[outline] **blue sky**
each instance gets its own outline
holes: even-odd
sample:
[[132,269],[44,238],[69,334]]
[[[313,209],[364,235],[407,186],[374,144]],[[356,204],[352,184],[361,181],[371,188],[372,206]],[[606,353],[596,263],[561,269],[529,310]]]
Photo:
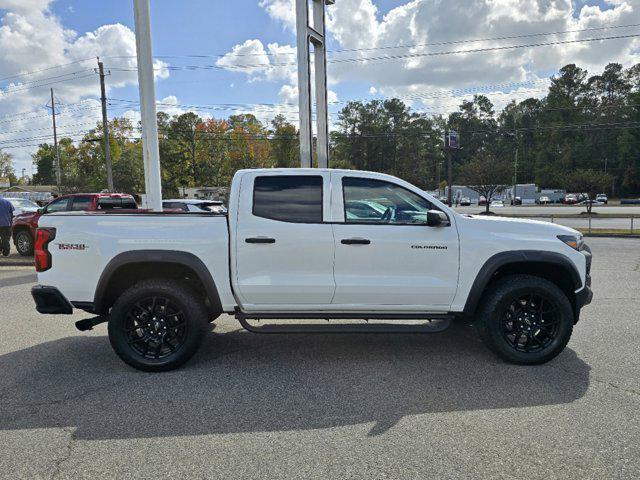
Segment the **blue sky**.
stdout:
[[[185,1],[157,0],[152,2],[152,23],[154,55],[180,55],[191,54],[198,55],[223,54],[231,50],[233,46],[249,38],[257,38],[267,42],[291,43],[295,41],[294,35],[276,22],[272,21],[255,0],[233,0],[233,8],[229,8],[229,1],[191,0]],[[243,74],[218,70],[203,71],[172,72],[171,78],[157,83],[157,97],[162,98],[175,94],[183,104],[226,103],[249,103],[272,102],[277,100],[278,85],[272,84],[246,84]],[[53,10],[62,20],[65,26],[79,32],[93,31],[101,25],[119,22],[134,30],[132,0],[112,0],[102,3],[98,9],[93,1],[61,0],[53,4]],[[137,99],[138,94],[136,85],[125,88],[113,90],[112,97]],[[193,63],[187,59],[169,61],[174,65]],[[119,62],[105,59],[106,68]],[[214,63],[200,60],[196,63]]]
[[[640,34],[640,28],[619,26],[640,24],[640,0],[529,0],[338,0],[328,10],[329,50],[349,50],[342,53],[330,53],[328,67],[332,118],[345,100],[399,97],[416,109],[428,113],[448,113],[476,92],[487,94],[499,109],[510,100],[544,95],[550,76],[567,63],[575,63],[595,74],[613,60],[628,65],[636,63],[640,44],[636,37],[600,42],[581,42],[588,37]],[[45,81],[53,76],[69,75],[54,85],[57,101],[63,103],[60,122],[62,132],[79,137],[99,119],[98,80],[91,72],[98,54],[114,74],[107,79],[108,98],[138,100],[132,0],[0,0],[0,146],[14,155],[17,170],[30,167],[30,156],[38,142],[45,141],[50,120],[45,106],[50,86]],[[265,122],[279,112],[289,112],[289,120],[296,122],[297,82],[295,71],[295,38],[292,26],[293,0],[151,0],[154,55],[179,58],[161,58],[156,85],[157,100],[172,104],[158,107],[176,115],[186,110],[182,105],[242,104],[236,111],[198,108],[197,112],[218,117],[243,111],[255,113]],[[438,52],[510,45],[531,41],[550,42],[570,40],[578,42],[545,47],[434,56]],[[126,115],[137,122],[136,104],[111,105],[110,115]],[[166,71],[166,67],[218,65],[214,68],[182,71]],[[495,40],[503,36],[545,34],[527,39]],[[266,111],[255,110],[256,103],[275,104]],[[218,55],[227,57],[189,58],[185,55]],[[248,59],[253,59],[263,67],[247,68]],[[400,57],[371,61],[366,58],[395,55]],[[90,60],[63,67],[59,66],[86,58]],[[347,63],[332,63],[332,59],[346,59]],[[465,42],[437,46],[437,42]],[[1,79],[17,73],[23,75],[6,80]],[[21,112],[38,112],[22,117]],[[45,69],[42,73],[25,73]]]

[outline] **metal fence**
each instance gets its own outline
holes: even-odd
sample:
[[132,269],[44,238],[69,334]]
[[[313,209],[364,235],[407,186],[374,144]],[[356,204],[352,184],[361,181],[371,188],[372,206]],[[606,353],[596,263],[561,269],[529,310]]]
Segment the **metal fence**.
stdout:
[[577,229],[585,233],[609,233],[632,234],[640,234],[640,226],[638,223],[638,215],[600,213],[584,214],[504,214],[496,213],[497,216],[516,218],[524,218],[551,222]]

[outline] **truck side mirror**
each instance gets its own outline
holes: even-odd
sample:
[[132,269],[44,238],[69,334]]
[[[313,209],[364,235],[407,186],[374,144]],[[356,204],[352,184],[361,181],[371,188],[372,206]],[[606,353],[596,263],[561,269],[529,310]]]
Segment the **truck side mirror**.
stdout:
[[437,227],[442,226],[448,223],[448,218],[445,213],[438,210],[429,210],[427,213],[427,226],[432,227]]
[[43,207],[41,207],[37,209],[37,213],[42,215],[46,213],[46,209]]

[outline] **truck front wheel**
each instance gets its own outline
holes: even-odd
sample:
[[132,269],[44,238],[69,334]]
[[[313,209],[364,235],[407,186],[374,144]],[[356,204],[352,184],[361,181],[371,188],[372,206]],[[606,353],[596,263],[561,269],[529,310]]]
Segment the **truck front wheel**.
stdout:
[[140,282],[127,290],[117,299],[111,311],[108,326],[109,340],[114,350],[123,361],[137,369],[145,371],[165,371],[177,368],[190,359],[197,350],[205,332],[207,324],[207,313],[202,301],[187,288],[173,281],[159,279]]
[[554,284],[542,278],[528,275],[512,275],[498,280],[490,289],[480,311],[476,326],[480,336],[486,346],[502,358],[512,363],[527,365],[542,364],[556,357],[567,345],[573,330],[573,312],[570,302],[562,290]]

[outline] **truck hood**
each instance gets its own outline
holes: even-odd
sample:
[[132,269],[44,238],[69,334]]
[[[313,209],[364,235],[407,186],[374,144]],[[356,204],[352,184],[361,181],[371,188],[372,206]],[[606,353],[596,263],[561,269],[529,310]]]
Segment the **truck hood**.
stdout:
[[568,227],[549,222],[543,221],[519,218],[494,216],[474,215],[461,215],[463,222],[467,222],[477,228],[484,229],[495,232],[534,235],[538,234],[543,235],[582,235],[579,231]]

